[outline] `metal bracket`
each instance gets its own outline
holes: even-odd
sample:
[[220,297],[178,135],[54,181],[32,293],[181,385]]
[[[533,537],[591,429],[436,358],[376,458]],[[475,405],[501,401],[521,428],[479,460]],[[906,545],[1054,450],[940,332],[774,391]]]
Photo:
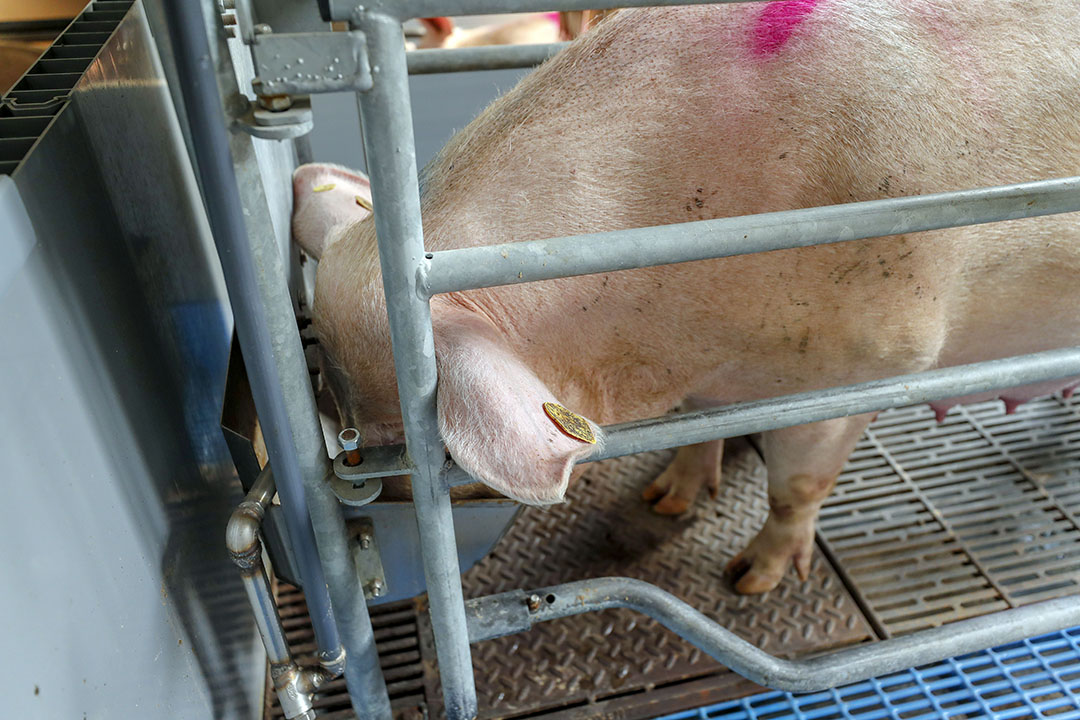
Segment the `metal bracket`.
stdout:
[[346,453],[342,452],[336,456],[333,464],[335,475],[341,479],[356,483],[372,478],[411,475],[415,469],[409,459],[404,445],[388,445],[361,448],[361,463],[354,465],[346,465]]
[[330,32],[281,34],[273,33],[255,35],[252,47],[255,60],[256,79],[253,83],[259,95],[289,95],[347,91],[365,91],[371,88],[373,83],[367,54],[366,39],[362,31]]
[[353,552],[354,560],[361,586],[364,590],[365,598],[371,600],[384,595],[388,590],[384,571],[379,551],[372,520],[366,517],[357,519],[350,524],[356,532],[353,542]]
[[346,465],[346,453],[341,451],[333,461],[333,474],[329,477],[331,489],[342,503],[352,506],[363,506],[375,500],[382,491],[381,477],[412,475],[413,469],[403,445],[375,446],[363,449],[361,463],[354,465]]

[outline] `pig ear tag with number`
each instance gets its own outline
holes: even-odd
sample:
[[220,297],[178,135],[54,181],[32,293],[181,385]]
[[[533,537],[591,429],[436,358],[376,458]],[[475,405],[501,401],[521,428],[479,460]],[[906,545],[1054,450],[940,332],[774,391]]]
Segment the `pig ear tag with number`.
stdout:
[[563,433],[575,439],[591,444],[596,444],[596,438],[591,426],[586,419],[568,410],[559,404],[546,401],[543,405],[544,412]]

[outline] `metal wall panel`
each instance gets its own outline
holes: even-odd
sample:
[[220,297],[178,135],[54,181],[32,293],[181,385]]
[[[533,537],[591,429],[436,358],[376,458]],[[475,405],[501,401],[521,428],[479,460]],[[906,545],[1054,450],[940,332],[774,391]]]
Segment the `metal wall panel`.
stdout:
[[218,420],[231,326],[219,270],[172,105],[141,9],[137,5],[90,67],[66,108],[1,191],[14,208],[15,186],[30,222],[19,235],[0,231],[0,263],[6,263],[0,296],[0,471],[7,494],[0,513],[0,617],[6,618],[4,646],[8,659],[6,717],[106,717],[251,718],[260,712],[264,659],[240,582],[223,548],[224,522],[239,495]]

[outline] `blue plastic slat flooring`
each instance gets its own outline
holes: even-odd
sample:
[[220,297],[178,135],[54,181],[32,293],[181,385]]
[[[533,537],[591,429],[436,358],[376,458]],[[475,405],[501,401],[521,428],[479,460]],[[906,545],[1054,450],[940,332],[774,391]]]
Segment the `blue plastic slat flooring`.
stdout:
[[780,720],[788,718],[799,720],[901,720],[991,718],[998,720],[1055,719],[1080,718],[1080,631],[1079,627],[1058,632],[823,692],[800,695],[772,692],[665,716],[657,720]]

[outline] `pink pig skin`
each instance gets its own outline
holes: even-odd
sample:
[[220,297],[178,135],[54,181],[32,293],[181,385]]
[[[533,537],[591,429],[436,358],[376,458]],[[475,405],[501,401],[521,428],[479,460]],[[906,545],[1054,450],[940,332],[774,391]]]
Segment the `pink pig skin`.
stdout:
[[[1080,173],[1080,4],[1067,0],[791,0],[779,2],[622,11],[530,75],[456,136],[424,172],[423,212],[427,246],[432,250],[569,235],[1068,176]],[[451,294],[432,300],[441,430],[454,459],[488,487],[530,503],[558,502],[571,476],[571,463],[591,448],[559,432],[543,417],[542,402],[554,400],[600,424],[658,415],[691,397],[694,404],[731,403],[1023,353],[1080,344],[1080,230],[1076,216],[1066,215]],[[302,168],[296,180],[297,240],[312,248],[327,244],[318,272],[315,321],[332,366],[340,369],[337,396],[345,420],[368,427],[375,440],[392,441],[401,428],[372,222],[312,223],[320,214],[340,218],[343,193],[310,193],[324,169]],[[767,433],[763,442],[772,511],[762,531],[730,566],[741,593],[773,589],[792,564],[804,579],[809,571],[816,513],[870,416],[858,416]],[[685,447],[670,468],[645,491],[660,512],[680,513],[694,501],[702,484],[719,482],[720,443]]]

